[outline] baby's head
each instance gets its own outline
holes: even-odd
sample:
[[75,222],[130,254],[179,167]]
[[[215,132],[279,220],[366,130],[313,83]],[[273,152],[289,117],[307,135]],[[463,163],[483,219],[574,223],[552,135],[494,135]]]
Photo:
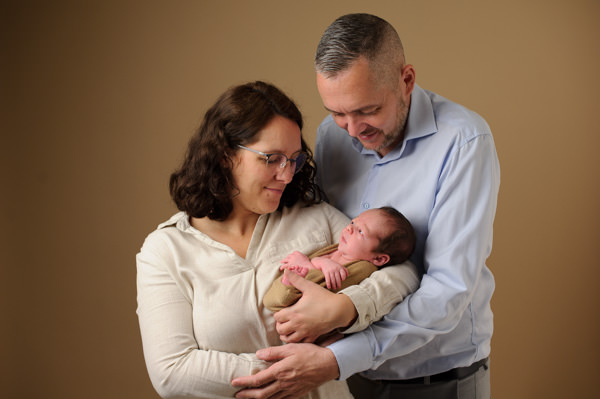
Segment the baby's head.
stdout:
[[416,238],[412,225],[399,211],[391,207],[383,207],[365,211],[357,217],[344,229],[340,235],[338,250],[355,259],[366,260],[379,267],[389,264],[398,264],[407,260],[414,250]]

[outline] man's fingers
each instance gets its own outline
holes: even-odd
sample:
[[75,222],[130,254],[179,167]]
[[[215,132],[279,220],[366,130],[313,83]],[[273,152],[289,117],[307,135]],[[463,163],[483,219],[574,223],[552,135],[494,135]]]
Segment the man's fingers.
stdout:
[[[261,360],[269,362],[275,362],[282,359],[286,357],[290,354],[286,347],[284,345],[280,346],[275,346],[261,349],[256,352],[257,357]],[[273,366],[269,367],[272,368]]]
[[235,394],[235,398],[239,399],[254,398],[263,398],[276,399],[279,391],[279,385],[278,381],[276,381],[263,387],[251,387],[243,389],[239,391]]
[[[253,375],[235,378],[231,382],[234,387],[261,387],[276,380],[277,373],[279,372],[279,365],[275,363],[265,369]],[[262,349],[256,352],[257,357],[262,360],[269,362],[276,362],[284,358],[290,354],[286,350],[285,346],[279,346],[275,347],[271,347]]]
[[276,370],[274,370],[274,364],[272,366],[253,375],[241,377],[236,378],[231,381],[232,386],[237,387],[260,387],[276,380]]

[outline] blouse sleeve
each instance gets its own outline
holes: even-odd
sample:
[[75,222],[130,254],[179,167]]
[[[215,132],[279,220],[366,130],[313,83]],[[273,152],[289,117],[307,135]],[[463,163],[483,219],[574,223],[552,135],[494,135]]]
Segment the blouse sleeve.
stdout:
[[339,292],[346,295],[352,300],[357,311],[358,316],[354,324],[349,328],[341,332],[347,334],[363,330],[373,323],[377,321],[390,312],[396,304],[400,303],[403,299],[419,287],[420,279],[416,268],[411,261],[407,261],[399,265],[389,266],[376,271],[358,285],[351,286]]
[[137,258],[137,268],[138,314],[145,359],[152,384],[161,397],[167,398],[190,397],[214,398],[221,397],[232,397],[238,389],[232,387],[230,381],[236,377],[254,374],[269,365],[257,359],[254,353],[236,354],[212,350],[200,350],[194,337],[191,300],[185,294],[178,281],[170,273],[167,265],[169,261],[160,256],[160,246],[166,245],[157,240],[148,238]]

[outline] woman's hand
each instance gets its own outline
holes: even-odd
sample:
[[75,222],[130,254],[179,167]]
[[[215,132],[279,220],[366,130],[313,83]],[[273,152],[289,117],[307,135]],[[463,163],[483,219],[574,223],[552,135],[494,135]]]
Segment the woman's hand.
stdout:
[[287,343],[308,342],[314,342],[318,337],[335,329],[350,326],[357,316],[357,313],[353,303],[346,295],[333,293],[322,287],[299,276],[292,272],[284,271],[289,282],[303,293],[299,301],[293,305],[273,314],[277,323],[276,327],[282,341]]

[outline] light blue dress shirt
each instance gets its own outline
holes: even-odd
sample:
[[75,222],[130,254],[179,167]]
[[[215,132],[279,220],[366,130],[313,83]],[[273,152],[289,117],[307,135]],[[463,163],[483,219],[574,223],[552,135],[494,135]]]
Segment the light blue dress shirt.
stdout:
[[491,251],[493,225],[500,179],[499,165],[490,128],[479,115],[438,95],[415,86],[411,96],[410,110],[403,143],[382,158],[376,152],[364,149],[361,144],[336,125],[330,115],[323,121],[318,130],[315,154],[318,170],[317,178],[331,203],[351,218],[365,210],[390,205],[401,211],[412,223],[417,234],[417,247],[411,259],[424,274],[419,289],[394,308],[388,315],[362,332],[351,335],[329,346],[336,356],[340,370],[340,380],[358,372],[371,379],[405,379],[435,374],[457,367],[467,366],[489,355],[493,326],[493,318],[490,301],[494,288],[494,278],[485,263]]

